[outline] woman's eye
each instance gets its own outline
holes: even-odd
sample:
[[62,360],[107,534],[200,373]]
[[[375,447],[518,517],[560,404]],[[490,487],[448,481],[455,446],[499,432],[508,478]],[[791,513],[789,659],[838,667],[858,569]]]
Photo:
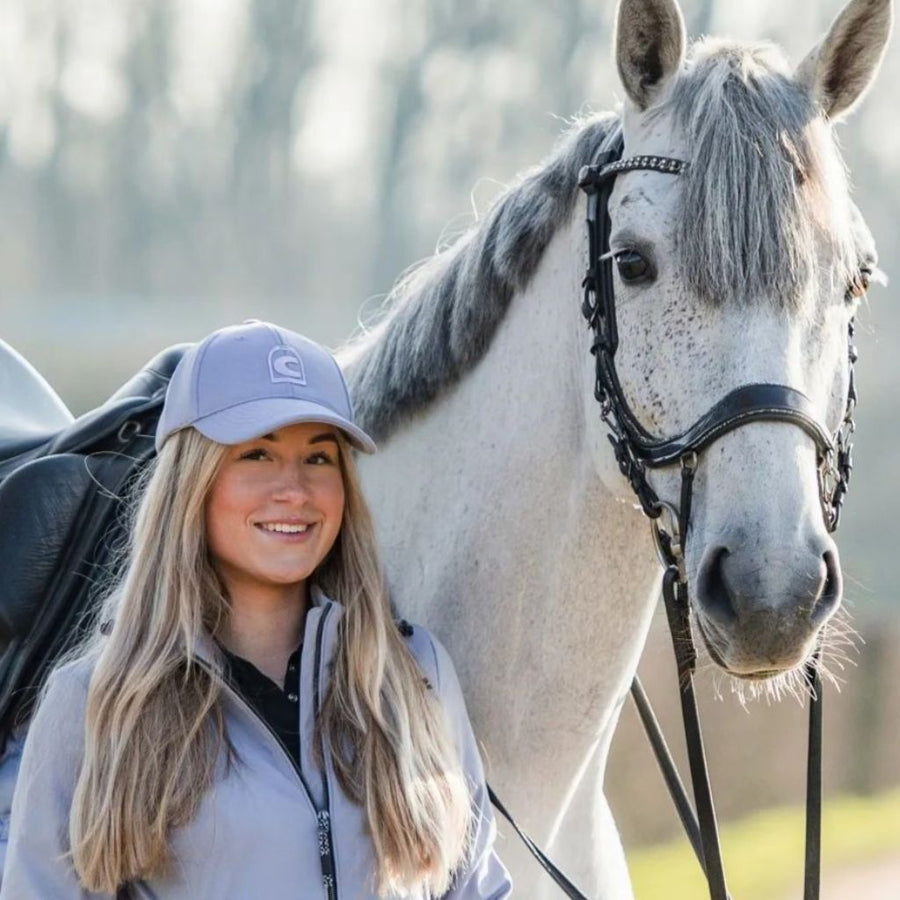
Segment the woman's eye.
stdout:
[[327,465],[335,463],[332,457],[327,451],[318,451],[309,457],[307,461],[315,465]]
[[848,287],[846,295],[847,302],[855,299],[859,299],[865,295],[869,287],[871,275],[871,270],[866,268],[861,268],[857,274],[856,278],[852,281]]
[[245,460],[259,460],[268,458],[268,454],[266,450],[262,448],[254,448],[241,454],[240,459]]
[[652,274],[652,269],[648,260],[635,250],[625,250],[616,253],[614,257],[619,274],[623,281],[627,283],[633,283],[648,279]]

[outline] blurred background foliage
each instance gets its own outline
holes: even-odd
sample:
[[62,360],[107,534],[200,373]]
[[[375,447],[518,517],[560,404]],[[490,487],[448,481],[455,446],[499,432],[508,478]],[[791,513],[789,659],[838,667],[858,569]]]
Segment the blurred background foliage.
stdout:
[[[620,92],[610,51],[615,2],[594,0],[342,0],[2,0],[0,21],[0,332],[45,374],[77,414],[96,404],[157,350],[249,316],[273,319],[336,346],[376,312],[398,274],[467,228],[518,171],[541,160],[573,115],[616,105]],[[897,593],[893,566],[897,528],[897,386],[900,316],[894,288],[876,288],[861,315],[857,468],[841,535],[848,603],[869,642],[835,707],[840,727],[831,729],[829,780],[837,790],[867,792],[900,782]],[[729,697],[709,710],[712,753],[720,752],[726,814],[795,799],[802,784],[802,716],[794,703],[746,713]],[[900,60],[895,40],[876,87],[840,133],[859,202],[879,242],[883,267],[890,273],[900,239],[895,223],[900,179],[900,123],[896,97]],[[759,0],[751,4],[682,0],[689,31],[776,41],[796,63],[825,31],[842,0],[806,4]],[[608,780],[628,840],[641,841],[671,833],[675,820],[656,813],[662,791],[626,712]],[[671,665],[655,628],[643,666],[665,692]]]

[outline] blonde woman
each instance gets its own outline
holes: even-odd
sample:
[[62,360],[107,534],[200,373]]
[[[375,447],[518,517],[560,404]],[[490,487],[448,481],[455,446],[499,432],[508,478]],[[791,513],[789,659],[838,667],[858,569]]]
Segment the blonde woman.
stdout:
[[375,444],[354,422],[347,390],[336,362],[321,346],[281,328],[256,322],[219,330],[186,352],[171,380],[156,437],[158,456],[137,508],[126,572],[109,597],[110,616],[85,653],[54,672],[28,734],[13,807],[9,849],[0,897],[4,900],[47,900],[121,896],[162,900],[403,897],[500,898],[511,893],[511,881],[492,850],[494,828],[480,761],[452,665],[444,650],[423,628],[395,625],[378,562],[370,516],[360,490],[350,447],[372,453]]

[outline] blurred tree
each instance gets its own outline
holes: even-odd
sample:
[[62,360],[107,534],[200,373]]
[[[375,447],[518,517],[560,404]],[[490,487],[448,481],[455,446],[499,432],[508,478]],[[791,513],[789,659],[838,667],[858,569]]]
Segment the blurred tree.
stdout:
[[[231,111],[235,136],[230,197],[244,239],[239,246],[253,270],[263,275],[256,289],[275,294],[288,293],[298,274],[291,260],[298,258],[299,233],[297,219],[304,214],[302,187],[292,160],[292,143],[308,73],[318,62],[318,51],[313,39],[312,21],[315,10],[314,0],[254,0],[249,7],[250,24],[244,48],[247,78],[236,90]],[[270,265],[274,258],[280,265]]]

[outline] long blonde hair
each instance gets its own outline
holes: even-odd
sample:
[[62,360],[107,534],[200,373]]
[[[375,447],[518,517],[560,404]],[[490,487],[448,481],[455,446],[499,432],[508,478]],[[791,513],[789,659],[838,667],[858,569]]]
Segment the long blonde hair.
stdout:
[[[109,635],[94,639],[96,660],[87,698],[85,755],[75,788],[70,820],[71,859],[84,888],[111,894],[128,881],[161,876],[169,870],[171,829],[189,823],[223,765],[232,764],[223,708],[223,660],[213,644],[213,659],[200,663],[193,651],[206,635],[215,635],[229,614],[228,598],[208,554],[204,522],[205,502],[224,455],[224,448],[188,428],[168,438],[143,486],[132,529],[127,566],[107,602],[114,621]],[[313,577],[327,594],[343,606],[333,676],[316,728],[345,793],[364,807],[376,859],[375,886],[380,895],[421,890],[433,895],[445,892],[467,852],[472,820],[471,801],[461,765],[442,710],[393,623],[370,517],[347,442],[341,437],[341,465],[345,489],[344,521],[334,547]]]
[[389,600],[377,553],[373,524],[347,444],[340,439],[345,491],[344,521],[334,547],[316,575],[321,588],[345,607],[333,677],[317,724],[333,757],[336,774],[347,795],[364,805],[378,863],[377,891],[403,893],[419,885],[435,896],[447,892],[453,872],[464,858],[470,829],[471,799],[442,711],[392,619]]

